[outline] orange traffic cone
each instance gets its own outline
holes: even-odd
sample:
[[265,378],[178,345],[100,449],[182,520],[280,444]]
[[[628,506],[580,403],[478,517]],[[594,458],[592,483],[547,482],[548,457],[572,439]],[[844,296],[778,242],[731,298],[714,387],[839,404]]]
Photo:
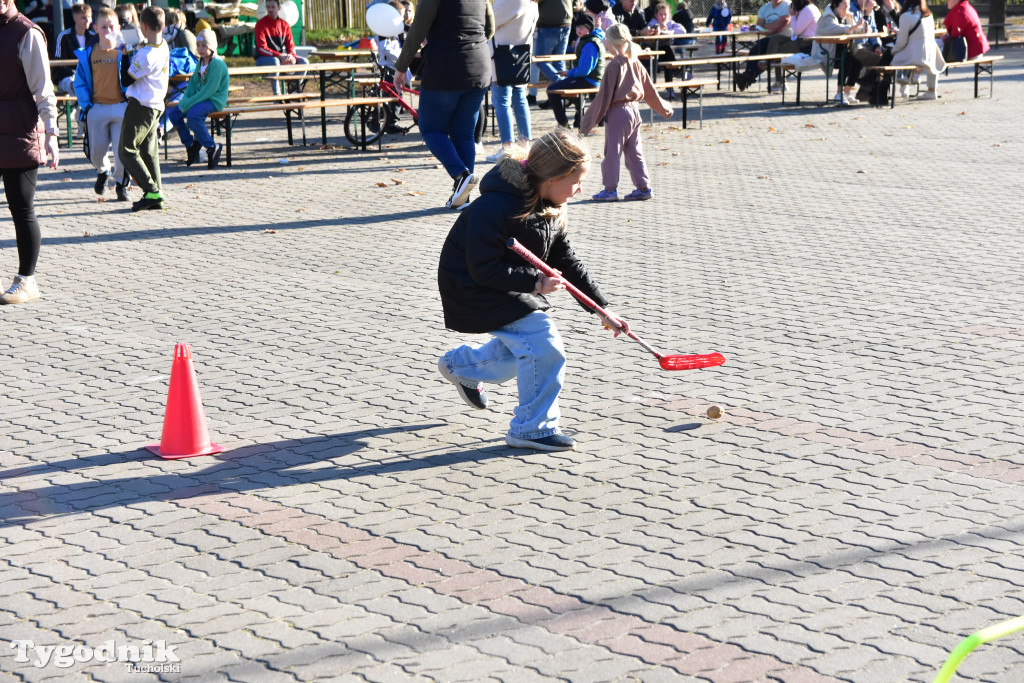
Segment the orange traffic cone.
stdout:
[[160,444],[149,445],[147,449],[165,459],[176,459],[220,453],[224,450],[221,446],[211,443],[194,368],[192,362],[191,348],[188,344],[178,343],[175,347],[162,435]]

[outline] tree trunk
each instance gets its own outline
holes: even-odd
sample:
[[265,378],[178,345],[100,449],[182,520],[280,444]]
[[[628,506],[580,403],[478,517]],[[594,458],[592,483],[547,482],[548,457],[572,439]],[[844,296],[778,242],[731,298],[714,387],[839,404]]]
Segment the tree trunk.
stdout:
[[994,44],[1007,41],[1005,28],[1006,16],[1006,0],[990,0],[989,9],[989,24],[987,39]]

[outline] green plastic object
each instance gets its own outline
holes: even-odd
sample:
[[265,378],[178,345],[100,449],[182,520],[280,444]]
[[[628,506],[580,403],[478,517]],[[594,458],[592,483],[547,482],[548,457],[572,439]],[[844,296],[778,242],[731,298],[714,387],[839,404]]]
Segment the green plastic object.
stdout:
[[960,642],[947,659],[934,680],[934,683],[948,683],[956,671],[960,663],[966,658],[969,653],[979,646],[1019,631],[1024,630],[1024,615],[987,627],[972,634]]

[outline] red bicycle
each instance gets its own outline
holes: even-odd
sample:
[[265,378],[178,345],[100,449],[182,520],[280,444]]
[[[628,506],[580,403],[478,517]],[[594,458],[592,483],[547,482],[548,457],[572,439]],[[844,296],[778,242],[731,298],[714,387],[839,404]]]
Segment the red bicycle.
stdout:
[[[370,97],[394,97],[398,100],[390,105],[378,106],[365,105],[350,107],[344,121],[344,134],[351,144],[361,146],[375,143],[383,134],[394,133],[405,135],[418,124],[418,111],[402,95],[407,94],[418,96],[420,91],[403,86],[399,88],[393,83],[386,80],[383,68],[375,62],[374,66],[379,80],[364,90],[364,95]],[[403,109],[412,117],[412,123],[407,126],[400,126],[396,123],[398,106]],[[362,131],[365,130],[365,143]]]

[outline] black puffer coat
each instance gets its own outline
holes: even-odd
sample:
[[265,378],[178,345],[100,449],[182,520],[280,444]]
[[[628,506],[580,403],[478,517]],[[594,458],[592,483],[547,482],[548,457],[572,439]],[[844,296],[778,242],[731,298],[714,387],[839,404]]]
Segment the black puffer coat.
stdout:
[[459,217],[446,238],[440,257],[438,280],[446,327],[463,333],[487,333],[521,318],[536,310],[546,310],[551,306],[543,295],[532,295],[540,272],[507,248],[507,239],[512,236],[600,305],[606,306],[607,302],[573,251],[565,233],[554,220],[535,213],[523,219],[513,218],[524,212],[528,189],[519,161],[506,157],[485,175],[480,185],[481,194]]

